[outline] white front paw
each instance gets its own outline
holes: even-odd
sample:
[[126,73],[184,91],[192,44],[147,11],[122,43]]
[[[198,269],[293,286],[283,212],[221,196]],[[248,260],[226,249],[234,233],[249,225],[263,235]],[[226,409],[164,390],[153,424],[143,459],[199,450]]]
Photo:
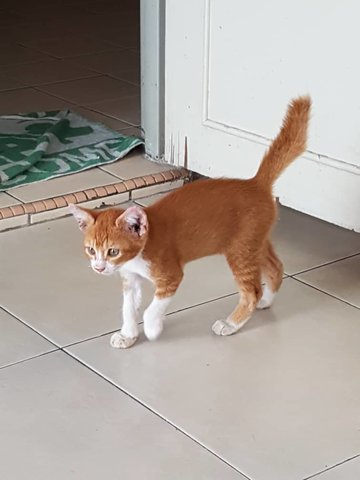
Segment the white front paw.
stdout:
[[136,341],[138,337],[125,337],[121,332],[117,332],[112,335],[110,340],[110,344],[113,348],[117,348],[124,349],[131,347]]
[[163,328],[163,323],[161,319],[154,319],[150,320],[144,321],[144,333],[148,340],[155,340],[159,337],[162,332]]
[[217,335],[222,336],[226,336],[231,335],[235,333],[241,328],[242,324],[235,324],[231,322],[228,320],[218,320],[213,324],[212,329],[212,331]]

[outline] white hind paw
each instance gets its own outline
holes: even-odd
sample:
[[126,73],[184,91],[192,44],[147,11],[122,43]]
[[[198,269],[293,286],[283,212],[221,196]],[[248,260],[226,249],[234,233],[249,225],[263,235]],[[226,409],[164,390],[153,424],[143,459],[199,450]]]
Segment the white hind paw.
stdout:
[[275,293],[271,291],[269,287],[265,284],[263,288],[263,294],[256,306],[257,309],[265,309],[271,307],[275,297]]
[[128,348],[135,344],[135,341],[136,343],[138,337],[126,337],[119,332],[117,332],[112,335],[110,340],[110,344],[113,348],[117,348],[124,349]]
[[148,340],[153,341],[157,339],[159,337],[163,330],[163,323],[161,319],[152,319],[150,320],[148,319],[144,321],[144,333]]
[[212,331],[217,335],[222,336],[226,336],[231,335],[235,333],[240,329],[243,324],[243,323],[239,324],[235,324],[231,322],[228,320],[218,320],[213,324],[212,329]]
[[256,306],[256,308],[260,310],[262,309],[266,309],[271,307],[272,303],[273,302],[266,301],[268,300],[262,298],[258,303]]

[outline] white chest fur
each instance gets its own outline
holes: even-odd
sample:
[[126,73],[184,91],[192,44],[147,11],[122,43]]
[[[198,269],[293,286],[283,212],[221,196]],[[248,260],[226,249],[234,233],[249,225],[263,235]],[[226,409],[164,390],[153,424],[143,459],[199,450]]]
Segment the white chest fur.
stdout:
[[150,267],[148,262],[143,259],[141,255],[139,255],[134,258],[123,265],[120,270],[120,273],[129,274],[136,274],[148,280],[152,281],[150,273]]

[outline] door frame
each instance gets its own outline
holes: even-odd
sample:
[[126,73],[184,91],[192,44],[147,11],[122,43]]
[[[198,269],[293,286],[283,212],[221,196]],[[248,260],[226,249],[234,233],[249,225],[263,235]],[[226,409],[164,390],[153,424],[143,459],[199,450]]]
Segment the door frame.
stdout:
[[140,45],[141,67],[141,128],[145,138],[145,153],[151,159],[160,162],[164,162],[165,126],[164,115],[165,117],[165,4],[166,0],[140,0]]

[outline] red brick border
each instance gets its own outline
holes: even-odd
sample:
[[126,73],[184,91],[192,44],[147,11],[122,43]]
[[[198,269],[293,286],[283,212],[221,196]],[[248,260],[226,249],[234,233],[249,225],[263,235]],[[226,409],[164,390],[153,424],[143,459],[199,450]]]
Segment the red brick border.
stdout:
[[180,168],[135,178],[115,183],[75,192],[51,198],[0,208],[0,220],[20,216],[26,214],[33,214],[41,212],[53,210],[67,206],[71,203],[77,204],[118,194],[141,188],[187,178],[189,177],[190,172],[184,168]]

